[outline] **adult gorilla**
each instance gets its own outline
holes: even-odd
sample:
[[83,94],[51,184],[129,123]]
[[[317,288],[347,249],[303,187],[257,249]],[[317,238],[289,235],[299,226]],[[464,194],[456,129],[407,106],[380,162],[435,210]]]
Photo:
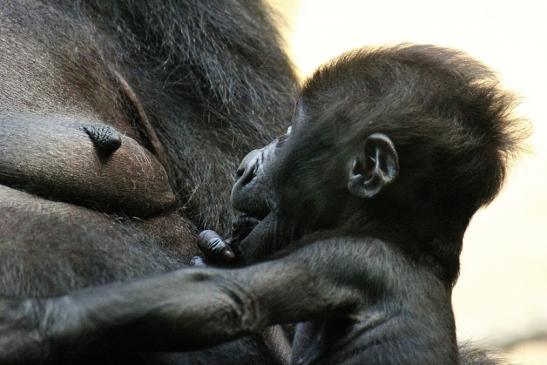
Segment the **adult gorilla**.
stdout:
[[[263,3],[246,0],[128,0],[112,1],[34,0],[5,0],[0,3],[0,294],[4,296],[53,296],[80,288],[181,268],[195,253],[195,233],[204,227],[225,230],[229,217],[227,198],[236,164],[245,152],[272,139],[293,110],[295,78]],[[160,354],[116,353],[114,344],[102,353],[82,355],[87,363],[193,363],[269,363],[266,347],[254,338],[196,353],[164,355]]]

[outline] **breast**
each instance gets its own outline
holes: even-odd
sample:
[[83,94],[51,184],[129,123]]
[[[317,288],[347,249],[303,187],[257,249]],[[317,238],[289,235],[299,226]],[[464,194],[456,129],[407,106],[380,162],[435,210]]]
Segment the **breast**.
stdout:
[[14,115],[7,117],[0,117],[0,184],[19,188],[55,200],[77,203],[84,206],[90,206],[105,211],[115,211],[131,216],[149,216],[164,211],[175,204],[176,198],[170,186],[166,171],[154,155],[130,137],[121,134],[121,146],[111,154],[106,156],[99,152],[86,132],[84,127],[97,123],[58,117],[55,123],[49,123],[42,117]]

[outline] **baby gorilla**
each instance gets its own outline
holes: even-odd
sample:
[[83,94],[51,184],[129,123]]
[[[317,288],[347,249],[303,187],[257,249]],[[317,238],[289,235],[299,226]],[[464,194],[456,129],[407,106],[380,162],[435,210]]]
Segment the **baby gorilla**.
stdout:
[[245,263],[268,257],[279,249],[283,258],[250,268],[236,285],[254,305],[241,312],[242,318],[264,324],[310,321],[297,327],[291,364],[458,364],[459,360],[451,302],[451,291],[458,274],[462,237],[471,217],[477,209],[494,198],[503,180],[507,158],[516,145],[515,123],[506,114],[512,105],[511,97],[498,89],[494,77],[486,68],[456,51],[426,46],[401,46],[396,48],[350,52],[318,70],[306,83],[289,133],[265,147],[249,153],[242,162],[232,192],[232,205],[242,213],[236,221],[234,237],[224,241],[211,230],[200,234],[200,246],[209,258],[233,258],[232,249]]
[[234,256],[254,265],[230,269],[210,268],[187,268],[145,279],[89,289],[58,298],[20,302],[0,301],[1,362],[14,363],[70,352],[70,348],[115,343],[119,350],[136,348],[140,351],[186,351],[213,345],[258,332],[273,324],[298,323],[291,362],[297,364],[437,365],[494,363],[486,359],[469,359],[458,352],[450,295],[458,273],[463,234],[475,210],[493,200],[504,178],[507,159],[517,146],[517,122],[507,115],[513,99],[497,88],[496,79],[486,68],[458,52],[430,46],[401,46],[393,48],[355,51],[342,56],[317,71],[305,85],[289,133],[262,149],[251,152],[243,161],[232,194],[233,207],[241,212],[228,245],[211,231],[202,236],[202,243],[228,260]]

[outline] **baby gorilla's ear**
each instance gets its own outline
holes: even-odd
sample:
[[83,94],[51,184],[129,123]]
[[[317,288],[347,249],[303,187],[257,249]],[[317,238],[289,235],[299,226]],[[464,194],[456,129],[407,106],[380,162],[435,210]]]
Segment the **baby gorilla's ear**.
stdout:
[[367,137],[365,141],[364,146],[354,159],[352,165],[349,175],[348,186],[350,193],[358,197],[365,198],[372,198],[378,194],[386,185],[390,183],[397,177],[399,172],[398,155],[394,145],[388,136],[380,133],[376,133]]

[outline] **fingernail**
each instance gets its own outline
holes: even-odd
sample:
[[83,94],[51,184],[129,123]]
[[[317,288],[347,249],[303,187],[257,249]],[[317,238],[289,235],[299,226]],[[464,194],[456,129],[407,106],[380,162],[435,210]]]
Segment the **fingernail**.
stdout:
[[194,266],[198,267],[202,266],[206,266],[204,261],[202,257],[198,256],[193,256],[190,262],[190,266]]
[[223,257],[227,260],[231,260],[235,259],[235,255],[233,251],[229,248],[227,247],[223,249],[222,252]]

